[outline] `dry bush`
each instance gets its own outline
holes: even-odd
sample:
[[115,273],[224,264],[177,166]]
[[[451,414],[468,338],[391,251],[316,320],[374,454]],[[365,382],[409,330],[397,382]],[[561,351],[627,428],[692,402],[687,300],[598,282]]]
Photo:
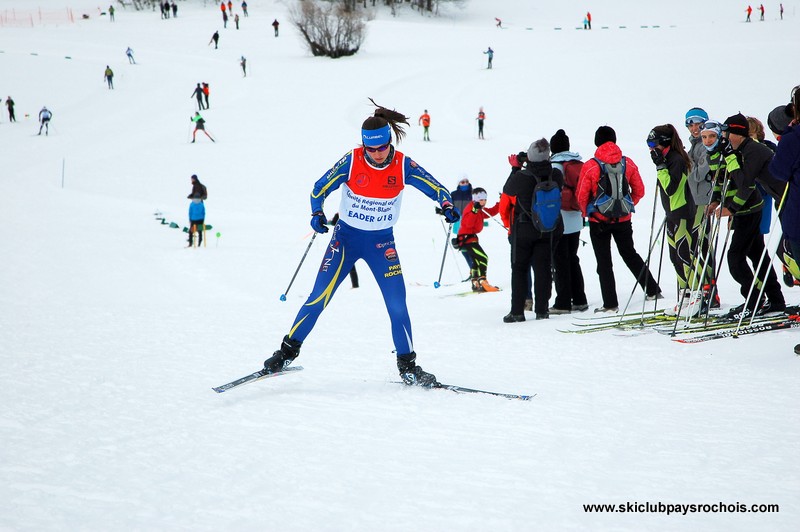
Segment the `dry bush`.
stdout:
[[354,55],[359,49],[365,37],[366,27],[364,15],[353,11],[348,11],[340,4],[324,3],[313,0],[301,0],[290,9],[290,21],[297,27],[313,56],[327,56],[333,58]]

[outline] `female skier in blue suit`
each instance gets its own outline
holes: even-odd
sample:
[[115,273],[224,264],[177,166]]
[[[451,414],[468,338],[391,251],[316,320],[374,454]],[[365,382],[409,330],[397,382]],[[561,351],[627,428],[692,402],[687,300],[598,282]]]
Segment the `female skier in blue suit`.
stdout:
[[349,152],[315,183],[311,196],[311,226],[318,233],[328,232],[323,206],[325,199],[341,186],[342,192],[339,208],[340,218],[335,227],[312,291],[278,350],[264,364],[266,374],[281,371],[299,355],[300,347],[338,287],[358,259],[364,259],[379,284],[390,318],[392,335],[397,355],[397,363],[401,378],[407,385],[433,386],[436,382],[435,376],[422,370],[416,363],[402,271],[395,245],[393,227],[398,220],[404,187],[408,185],[416,188],[441,206],[443,215],[450,224],[460,219],[458,210],[453,207],[450,194],[439,182],[414,161],[395,149],[392,143],[392,130],[399,144],[405,133],[401,124],[408,124],[408,116],[376,105],[377,109],[362,125],[362,146]]

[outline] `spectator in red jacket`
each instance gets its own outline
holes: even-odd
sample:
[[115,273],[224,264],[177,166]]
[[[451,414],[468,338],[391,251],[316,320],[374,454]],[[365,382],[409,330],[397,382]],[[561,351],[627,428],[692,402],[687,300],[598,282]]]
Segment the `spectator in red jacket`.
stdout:
[[498,288],[489,284],[486,279],[488,263],[488,256],[479,243],[478,233],[482,232],[485,220],[499,213],[499,202],[492,207],[486,207],[487,193],[485,189],[478,187],[472,191],[472,203],[463,209],[461,223],[454,244],[459,250],[470,258],[471,267],[470,272],[473,292],[489,292],[498,291]]
[[630,214],[616,218],[610,218],[590,208],[598,194],[598,186],[606,164],[616,164],[624,161],[626,178],[630,188],[630,198],[635,206],[645,194],[645,188],[637,166],[631,159],[624,156],[616,143],[616,133],[610,126],[602,126],[596,131],[595,138],[596,151],[594,158],[585,162],[580,174],[577,191],[577,200],[584,217],[589,216],[590,236],[597,263],[597,272],[599,276],[603,305],[594,312],[617,312],[619,306],[611,254],[611,238],[615,241],[619,254],[628,268],[645,291],[648,300],[663,298],[660,288],[650,272],[648,266],[634,248],[633,233]]

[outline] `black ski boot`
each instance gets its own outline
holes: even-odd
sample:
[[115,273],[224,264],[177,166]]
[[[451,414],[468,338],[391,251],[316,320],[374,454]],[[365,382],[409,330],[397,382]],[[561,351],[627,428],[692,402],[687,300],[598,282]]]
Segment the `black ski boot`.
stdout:
[[287,334],[283,340],[280,349],[274,352],[272,356],[264,362],[264,372],[268,374],[282,371],[298,356],[302,342],[290,339]]
[[426,372],[420,367],[415,364],[416,355],[415,351],[411,353],[397,356],[397,364],[401,379],[407,385],[414,385],[426,387],[432,387],[438,384],[434,375]]

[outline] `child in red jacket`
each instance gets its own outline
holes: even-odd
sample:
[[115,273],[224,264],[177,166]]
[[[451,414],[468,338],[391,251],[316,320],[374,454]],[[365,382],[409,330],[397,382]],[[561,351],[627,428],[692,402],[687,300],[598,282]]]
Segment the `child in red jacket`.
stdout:
[[472,290],[476,292],[488,292],[499,291],[497,287],[490,285],[486,280],[486,274],[488,263],[488,256],[479,244],[478,234],[483,230],[484,220],[498,214],[500,206],[498,201],[493,207],[486,208],[487,192],[481,187],[473,189],[472,196],[473,202],[464,208],[457,237],[454,241],[454,245],[472,259],[472,267],[470,271],[472,286]]

